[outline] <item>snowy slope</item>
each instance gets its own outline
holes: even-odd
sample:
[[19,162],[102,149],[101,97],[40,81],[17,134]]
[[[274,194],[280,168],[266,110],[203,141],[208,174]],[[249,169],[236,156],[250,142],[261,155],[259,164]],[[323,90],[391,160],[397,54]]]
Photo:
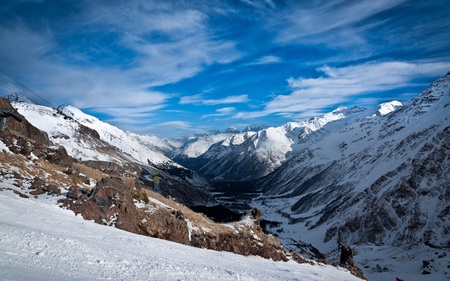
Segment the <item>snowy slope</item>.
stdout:
[[235,134],[235,132],[219,132],[215,134],[204,135],[198,136],[192,136],[188,137],[184,140],[182,140],[182,145],[172,153],[172,158],[194,158],[199,156],[206,152],[212,145],[225,139]]
[[154,164],[169,163],[172,165],[177,165],[175,163],[165,156],[161,151],[167,151],[171,149],[166,145],[164,141],[154,136],[142,136],[132,133],[124,131],[116,127],[102,121],[97,118],[84,113],[77,108],[69,105],[65,106],[60,106],[58,109],[66,115],[71,117],[83,125],[95,130],[99,133],[101,139],[106,142],[124,152],[140,162],[145,164],[150,163]]
[[123,156],[118,155],[112,150],[110,145],[100,140],[93,131],[88,130],[72,119],[68,118],[51,108],[30,103],[22,102],[12,102],[12,105],[33,125],[42,131],[46,132],[52,142],[58,145],[64,146],[69,154],[76,159],[87,160],[96,160],[117,162],[123,161]]
[[[312,134],[299,145],[296,156],[288,160],[279,169],[254,184],[262,188],[264,195],[255,202],[269,220],[281,222],[277,232],[287,245],[292,243],[291,239],[300,240],[311,243],[325,253],[330,253],[337,248],[338,242],[359,247],[364,255],[359,264],[371,280],[386,280],[384,276],[391,276],[397,273],[422,278],[421,261],[432,260],[438,265],[432,267],[430,280],[442,280],[448,258],[440,262],[437,257],[448,250],[450,239],[448,228],[450,224],[450,215],[448,208],[450,187],[450,74],[434,83],[420,95],[398,108],[396,103],[356,113],[326,125],[316,134]],[[397,267],[399,256],[414,266],[414,272]],[[375,245],[387,245],[386,249]],[[397,107],[395,111],[385,112],[394,109],[391,105]],[[366,250],[373,247],[373,253]]]
[[[175,166],[179,166],[161,152],[172,149],[165,142],[158,138],[153,136],[142,136],[129,132],[125,132],[118,128],[101,121],[97,118],[86,114],[80,110],[72,106],[62,106],[55,110],[51,108],[34,104],[22,102],[14,102],[13,105],[20,113],[36,127],[47,133],[55,144],[65,146],[71,156],[84,160],[98,160],[120,162],[123,156],[114,155],[111,147],[129,156],[128,160],[133,159],[138,162],[145,164],[169,164]],[[86,130],[84,126],[92,130],[91,137],[86,137]],[[93,136],[98,134],[97,138]]]
[[6,280],[163,280],[323,280],[359,280],[344,270],[327,265],[298,264],[294,262],[275,262],[257,257],[246,257],[223,252],[218,252],[190,247],[166,241],[128,233],[115,228],[99,225],[75,216],[70,211],[64,210],[55,205],[53,199],[23,199],[8,190],[2,190],[0,194],[0,226],[0,280]]

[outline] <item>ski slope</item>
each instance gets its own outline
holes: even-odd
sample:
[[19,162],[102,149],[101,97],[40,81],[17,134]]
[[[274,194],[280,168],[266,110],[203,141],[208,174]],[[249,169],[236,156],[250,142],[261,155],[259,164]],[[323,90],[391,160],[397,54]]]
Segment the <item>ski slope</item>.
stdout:
[[[10,190],[3,189],[0,193],[0,251],[0,280],[117,280],[274,280],[322,280],[360,280],[343,269],[325,265],[298,264],[292,261],[286,262],[276,262],[258,257],[246,257],[228,253],[195,248],[171,242],[133,234],[111,227],[99,225],[76,216],[70,211],[59,208],[55,203],[54,197],[46,198],[42,195],[39,199],[29,198],[21,198]],[[6,182],[0,185],[5,188]]]

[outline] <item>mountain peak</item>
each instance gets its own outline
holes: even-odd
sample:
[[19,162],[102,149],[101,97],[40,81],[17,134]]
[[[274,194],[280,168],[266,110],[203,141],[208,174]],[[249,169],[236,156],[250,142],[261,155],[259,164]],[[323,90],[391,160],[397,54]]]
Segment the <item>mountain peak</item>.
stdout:
[[5,98],[12,102],[22,102],[31,104],[35,104],[32,100],[23,95],[19,93],[13,93],[9,95]]
[[251,131],[255,132],[260,131],[264,129],[268,128],[268,126],[263,124],[258,124],[260,125],[254,124],[250,124],[252,125],[248,125],[243,131],[244,132],[251,132]]
[[235,127],[231,126],[229,127],[223,132],[228,133],[240,133],[240,130]]
[[383,103],[378,106],[378,114],[383,116],[391,112],[396,110],[399,107],[403,106],[403,104],[395,100],[394,101]]

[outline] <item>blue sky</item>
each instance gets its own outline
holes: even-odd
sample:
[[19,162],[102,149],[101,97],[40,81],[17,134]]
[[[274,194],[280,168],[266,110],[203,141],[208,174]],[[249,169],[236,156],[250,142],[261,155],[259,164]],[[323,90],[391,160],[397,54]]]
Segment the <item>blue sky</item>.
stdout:
[[[220,130],[233,126],[242,129],[251,124],[280,125],[290,121],[299,121],[331,111],[341,105],[349,106],[356,105],[369,107],[391,100],[406,101],[421,92],[432,82],[450,71],[450,6],[447,0],[426,1],[382,0],[277,1],[273,0],[193,1],[170,1],[132,0],[128,1],[0,0],[0,69],[54,105],[71,104],[116,126],[136,133],[170,137]],[[5,94],[22,88],[0,72],[0,90]]]

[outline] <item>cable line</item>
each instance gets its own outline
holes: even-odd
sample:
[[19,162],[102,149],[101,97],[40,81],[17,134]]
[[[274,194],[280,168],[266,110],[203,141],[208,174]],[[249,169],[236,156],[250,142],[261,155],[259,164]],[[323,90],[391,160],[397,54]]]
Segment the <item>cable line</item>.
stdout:
[[31,93],[33,94],[41,100],[45,102],[48,105],[54,109],[56,108],[48,101],[30,89],[12,77],[6,73],[2,70],[0,70],[0,72],[4,74],[5,76],[9,78],[22,87],[27,90]]

